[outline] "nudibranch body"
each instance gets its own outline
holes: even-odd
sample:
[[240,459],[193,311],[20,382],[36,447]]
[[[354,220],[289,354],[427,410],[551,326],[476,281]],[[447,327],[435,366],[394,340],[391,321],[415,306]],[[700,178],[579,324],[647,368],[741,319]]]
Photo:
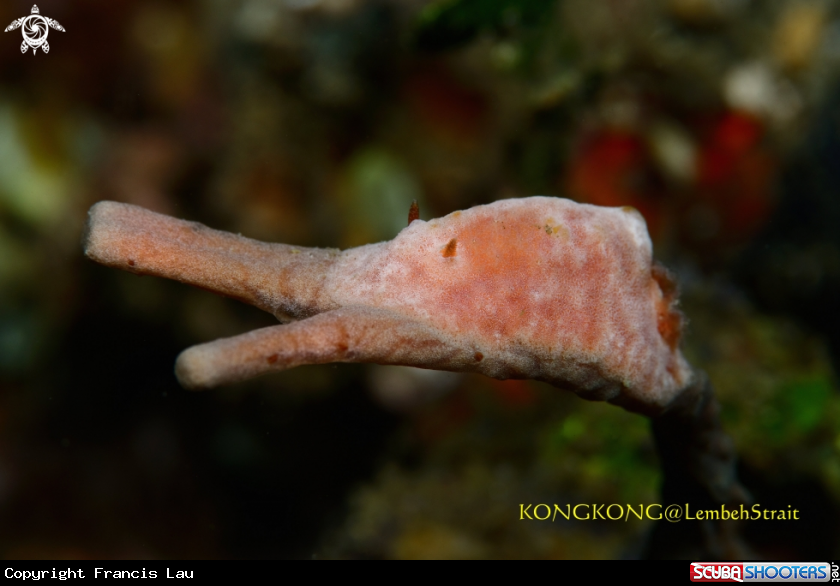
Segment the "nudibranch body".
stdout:
[[176,373],[186,387],[208,387],[306,363],[372,362],[481,373],[498,378],[531,378],[572,390],[587,398],[612,401],[637,410],[663,409],[690,381],[692,371],[678,348],[682,317],[675,307],[675,290],[666,272],[653,262],[651,242],[643,219],[633,208],[603,208],[551,197],[529,197],[479,206],[426,222],[415,219],[391,241],[340,251],[261,243],[122,204],[103,202],[92,207],[85,252],[96,261],[135,272],[169,277],[250,302],[291,322],[187,349],[178,359]]

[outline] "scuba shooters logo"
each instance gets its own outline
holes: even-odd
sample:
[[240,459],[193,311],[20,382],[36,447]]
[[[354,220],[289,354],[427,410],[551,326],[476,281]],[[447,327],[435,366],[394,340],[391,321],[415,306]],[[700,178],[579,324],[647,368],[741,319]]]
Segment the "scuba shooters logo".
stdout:
[[690,581],[695,582],[787,582],[794,583],[839,581],[833,578],[832,567],[837,569],[837,565],[824,562],[750,562],[742,563],[720,562],[693,562],[690,567]]
[[743,564],[729,563],[695,563],[691,563],[691,574],[690,579],[694,582],[743,582]]
[[33,5],[30,16],[19,18],[14,21],[6,28],[4,32],[8,32],[22,27],[23,42],[21,45],[21,52],[25,54],[29,47],[33,49],[33,56],[39,47],[44,53],[48,53],[50,48],[47,39],[49,27],[62,32],[66,30],[55,20],[40,15],[37,5]]

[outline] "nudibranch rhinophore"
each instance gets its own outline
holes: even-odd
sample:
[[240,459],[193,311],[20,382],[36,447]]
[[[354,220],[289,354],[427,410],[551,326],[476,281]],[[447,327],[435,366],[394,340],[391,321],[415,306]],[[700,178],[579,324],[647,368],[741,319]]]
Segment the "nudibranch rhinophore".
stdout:
[[177,357],[176,375],[186,388],[207,388],[305,364],[340,362],[368,362],[481,373],[496,378],[536,379],[571,390],[588,399],[607,400],[637,411],[656,412],[663,409],[691,382],[692,370],[678,349],[683,319],[676,306],[676,289],[667,272],[652,260],[652,245],[642,216],[632,208],[604,208],[552,197],[528,197],[479,206],[429,221],[414,220],[392,240],[343,251],[264,243],[121,203],[101,202],[91,208],[84,247],[88,257],[100,263],[140,274],[167,277],[248,302],[274,314],[283,324],[192,347]]

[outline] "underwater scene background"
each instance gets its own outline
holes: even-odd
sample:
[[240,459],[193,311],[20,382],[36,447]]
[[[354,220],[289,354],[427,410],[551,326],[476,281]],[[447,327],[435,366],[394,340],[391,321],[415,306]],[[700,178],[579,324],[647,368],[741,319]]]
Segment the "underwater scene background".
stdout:
[[[633,206],[645,216],[657,258],[676,273],[688,322],[683,351],[713,382],[739,456],[738,476],[763,510],[799,509],[799,520],[757,520],[740,523],[741,538],[756,558],[771,559],[840,559],[840,311],[840,7],[822,0],[434,0],[61,0],[44,0],[37,6],[67,30],[50,32],[50,52],[21,53],[18,30],[0,35],[0,557],[11,559],[166,558],[509,558],[588,559],[697,556],[702,548],[688,528],[684,540],[660,540],[662,520],[522,520],[520,505],[658,504],[661,474],[647,419],[607,404],[588,402],[541,383],[372,365],[308,366],[202,394],[181,390],[173,374],[174,357],[187,346],[277,323],[254,308],[180,284],[106,269],[83,258],[80,241],[88,207],[101,199],[126,202],[262,240],[344,248],[391,239],[405,226],[410,204],[417,199],[423,220],[506,198],[546,194],[604,206]],[[9,0],[0,5],[0,23],[30,14],[30,1]]]

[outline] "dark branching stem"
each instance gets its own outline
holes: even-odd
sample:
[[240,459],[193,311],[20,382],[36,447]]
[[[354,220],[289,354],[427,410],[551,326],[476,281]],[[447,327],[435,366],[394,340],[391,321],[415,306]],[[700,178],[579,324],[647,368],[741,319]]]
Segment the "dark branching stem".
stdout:
[[655,443],[660,457],[663,475],[662,498],[664,508],[673,503],[682,507],[683,519],[676,523],[662,519],[655,528],[646,555],[651,558],[742,559],[751,556],[737,535],[738,521],[707,521],[691,520],[686,516],[688,506],[694,517],[699,510],[738,510],[741,505],[747,506],[751,497],[738,481],[736,473],[736,455],[734,443],[721,426],[719,415],[720,408],[708,377],[703,371],[696,371],[693,383],[661,414],[652,418],[652,427]]

